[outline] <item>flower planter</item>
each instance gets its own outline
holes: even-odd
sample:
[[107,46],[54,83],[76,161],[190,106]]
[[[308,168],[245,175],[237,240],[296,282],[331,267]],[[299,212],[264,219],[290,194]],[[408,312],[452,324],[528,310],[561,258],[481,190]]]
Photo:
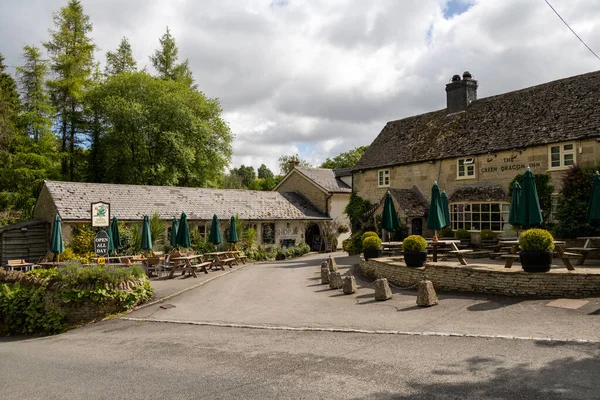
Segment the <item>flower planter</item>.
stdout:
[[415,268],[422,267],[425,263],[427,259],[427,251],[425,250],[423,251],[404,251],[404,259],[407,267]]
[[363,250],[365,260],[367,260],[371,258],[378,258],[382,257],[382,249],[380,248],[370,248],[368,249],[364,249],[364,252]]
[[553,252],[525,252],[521,251],[519,254],[522,268],[525,272],[549,272],[551,265],[553,256]]

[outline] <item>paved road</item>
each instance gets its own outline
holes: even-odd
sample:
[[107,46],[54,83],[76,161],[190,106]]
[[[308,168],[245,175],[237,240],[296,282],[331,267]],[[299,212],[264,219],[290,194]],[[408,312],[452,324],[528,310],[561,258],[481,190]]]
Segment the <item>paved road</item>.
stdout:
[[[374,301],[374,288],[369,280],[359,280],[360,287],[356,294],[347,296],[336,290],[329,290],[327,285],[320,285],[320,265],[321,254],[280,263],[266,263],[249,266],[168,301],[176,308],[160,309],[158,305],[134,312],[129,317],[147,319],[298,327],[345,328],[373,330],[392,330],[417,333],[428,332],[535,338],[578,339],[600,341],[600,301],[596,297],[579,309],[556,308],[547,306],[553,299],[540,300],[479,295],[439,294],[440,305],[429,308],[416,307],[416,290],[396,290],[392,301],[380,302]],[[357,262],[357,258],[344,256],[339,252],[337,258],[342,274],[348,274],[351,265]]]
[[[507,299],[481,296],[443,295],[439,306],[423,309],[414,307],[415,292],[398,290],[393,301],[382,303],[373,301],[373,290],[366,279],[357,295],[347,296],[318,284],[318,256],[283,262],[248,266],[169,300],[176,307],[165,310],[152,305],[127,316],[145,321],[113,320],[92,325],[53,337],[22,340],[0,339],[0,399],[238,399],[242,398],[359,399],[598,399],[598,372],[600,368],[600,342],[574,343],[560,341],[518,340],[492,337],[498,335],[598,339],[598,303],[596,298],[580,309],[570,310],[546,307],[549,300]],[[410,334],[369,334],[284,329],[288,327],[379,329],[405,332]],[[269,329],[239,328],[193,325],[189,323],[228,324],[254,324]],[[422,335],[427,332],[451,332],[491,337],[448,337]],[[339,258],[344,274],[353,259]],[[180,321],[176,323],[151,322],[152,319]]]
[[433,337],[314,332],[294,332],[152,323],[112,320],[53,337],[13,342],[0,342],[0,396],[3,400],[24,399],[276,399],[504,399],[509,400],[597,399],[600,347],[595,344],[565,344],[519,340]]

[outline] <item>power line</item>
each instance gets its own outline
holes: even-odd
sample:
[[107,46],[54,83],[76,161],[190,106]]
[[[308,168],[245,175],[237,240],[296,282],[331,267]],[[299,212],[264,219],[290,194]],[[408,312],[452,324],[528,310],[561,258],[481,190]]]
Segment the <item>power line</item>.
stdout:
[[548,0],[545,0],[546,3],[554,12],[561,20],[570,30],[581,42],[596,58],[600,60],[600,58],[584,41],[569,25],[563,18],[554,8],[549,2]]

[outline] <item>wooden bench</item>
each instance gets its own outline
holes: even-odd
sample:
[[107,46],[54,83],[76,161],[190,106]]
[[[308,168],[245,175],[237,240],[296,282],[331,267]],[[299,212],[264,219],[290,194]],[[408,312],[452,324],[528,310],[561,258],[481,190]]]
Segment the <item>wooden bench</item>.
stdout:
[[467,265],[466,260],[464,260],[463,254],[472,252],[474,250],[466,249],[461,249],[457,250],[452,250],[448,252],[451,254],[452,254],[456,255],[462,265]]
[[237,259],[242,261],[243,264],[247,263],[246,262],[247,256],[243,255],[239,255],[235,257],[237,258]]
[[230,257],[228,258],[227,258],[220,260],[221,266],[224,265],[226,265],[232,268],[233,263],[236,262],[236,258],[234,257]]
[[511,268],[513,263],[515,259],[519,259],[521,257],[517,254],[503,254],[499,257],[506,259],[505,268]]
[[502,256],[507,254],[503,252],[491,252],[493,253],[489,253],[490,260],[491,259],[496,259],[498,257]]
[[[566,250],[570,252],[579,252],[575,254],[580,254],[581,256],[577,263],[579,265],[583,265],[588,256],[590,251],[594,251],[599,249],[598,248],[584,247],[573,247],[571,248],[567,248]],[[568,254],[572,254],[574,253],[570,253]]]

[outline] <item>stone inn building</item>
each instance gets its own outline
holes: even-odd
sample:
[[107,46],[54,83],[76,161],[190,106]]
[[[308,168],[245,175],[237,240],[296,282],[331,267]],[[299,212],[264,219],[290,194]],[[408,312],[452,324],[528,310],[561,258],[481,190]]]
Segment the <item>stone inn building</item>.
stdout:
[[51,223],[57,214],[61,217],[63,238],[66,244],[70,243],[74,229],[78,225],[91,225],[91,203],[102,201],[110,204],[110,218],[115,217],[127,224],[141,224],[145,215],[151,216],[156,212],[169,226],[172,218],[180,218],[182,212],[186,213],[190,229],[197,227],[200,234],[207,236],[210,230],[213,214],[217,214],[224,243],[226,239],[225,230],[229,228],[230,216],[237,216],[256,230],[256,244],[298,244],[304,242],[308,228],[313,224],[322,227],[331,220],[329,216],[321,212],[302,194],[295,192],[262,191],[155,186],[45,181],[33,212],[33,217],[38,220],[44,220]]
[[553,205],[554,209],[564,173],[574,164],[591,165],[600,160],[600,71],[555,81],[524,89],[480,99],[477,98],[478,83],[469,72],[454,76],[446,86],[447,108],[394,121],[388,122],[353,169],[353,188],[359,196],[379,205],[388,189],[392,194],[401,219],[407,224],[410,233],[432,235],[425,227],[429,198],[434,180],[448,194],[452,230],[463,228],[469,230],[476,242],[481,229],[490,229],[499,233],[509,229],[508,220],[509,208],[508,187],[514,177],[530,168],[534,174],[549,174],[555,190]]

